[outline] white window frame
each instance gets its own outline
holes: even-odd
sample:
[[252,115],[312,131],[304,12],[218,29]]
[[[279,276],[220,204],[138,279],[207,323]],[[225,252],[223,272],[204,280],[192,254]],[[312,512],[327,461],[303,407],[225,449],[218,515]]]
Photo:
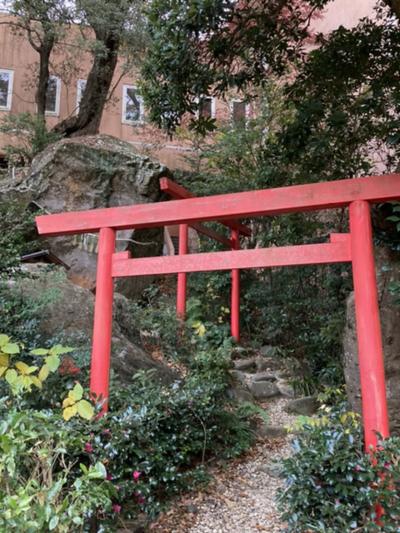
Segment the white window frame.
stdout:
[[7,96],[7,101],[6,106],[1,106],[0,104],[0,111],[10,111],[12,106],[13,87],[14,79],[14,72],[13,70],[0,68],[0,73],[8,74],[9,76],[9,80]]
[[[125,84],[123,85],[122,118],[122,124],[133,125],[143,124],[145,115],[144,110],[144,102],[142,96],[138,92],[138,87],[135,85]],[[126,118],[127,108],[127,92],[129,89],[133,89],[137,91],[136,96],[140,104],[139,116],[139,120],[130,120]]]
[[45,115],[48,116],[59,116],[60,112],[61,87],[61,80],[58,76],[52,75],[48,78],[51,79],[55,79],[56,81],[56,100],[55,111],[45,110]]
[[196,99],[196,103],[197,103],[199,107],[196,113],[196,118],[199,119],[200,117],[200,103],[202,99],[210,99],[211,101],[211,119],[215,119],[216,117],[216,98],[212,96],[203,96],[201,97]]
[[76,114],[78,114],[80,109],[80,102],[82,98],[84,90],[83,88],[82,90],[81,83],[84,82],[85,84],[85,89],[86,87],[87,80],[85,79],[79,79],[77,80],[76,99]]
[[245,118],[245,124],[247,124],[250,114],[250,107],[249,103],[247,103],[246,104],[243,99],[235,98],[237,99],[232,99],[230,102],[230,120],[232,125],[234,125],[235,124],[233,115],[233,111],[234,103],[245,103]]

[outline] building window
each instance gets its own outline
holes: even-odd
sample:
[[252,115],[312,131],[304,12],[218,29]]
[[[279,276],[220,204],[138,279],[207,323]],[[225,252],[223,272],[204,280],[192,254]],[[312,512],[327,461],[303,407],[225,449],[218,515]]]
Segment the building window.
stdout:
[[60,102],[61,82],[60,78],[54,76],[50,76],[48,83],[46,94],[46,115],[53,115],[58,116],[60,109]]
[[76,112],[79,113],[80,105],[80,103],[82,99],[83,94],[85,90],[87,81],[83,79],[79,79],[77,82],[77,89],[76,108]]
[[248,108],[247,104],[243,101],[236,100],[231,102],[231,115],[233,124],[236,125],[245,123],[248,116]]
[[123,123],[130,124],[135,124],[143,122],[144,116],[144,107],[143,100],[139,93],[137,88],[134,86],[123,85]]
[[0,69],[0,110],[11,110],[12,99],[13,83],[13,71],[10,70]]
[[203,118],[215,118],[215,99],[211,97],[202,97],[199,101],[199,116]]

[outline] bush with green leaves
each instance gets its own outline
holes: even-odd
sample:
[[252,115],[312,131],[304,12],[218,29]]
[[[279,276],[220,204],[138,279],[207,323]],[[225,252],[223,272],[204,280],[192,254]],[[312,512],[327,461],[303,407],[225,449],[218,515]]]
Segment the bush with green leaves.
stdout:
[[[283,461],[283,476],[286,480],[285,487],[280,494],[280,505],[290,532],[338,533],[343,531],[355,533],[381,531],[389,533],[399,532],[400,525],[400,438],[394,437],[380,441],[373,456],[365,453],[361,426],[359,416],[342,408],[325,407],[318,419],[305,420],[299,435],[293,442],[293,455]],[[376,511],[378,502],[383,508],[384,513],[378,526]]]
[[111,511],[112,501],[115,490],[110,482],[106,480],[106,469],[102,463],[89,464],[84,452],[85,436],[83,432],[72,432],[57,414],[47,411],[26,410],[18,411],[3,400],[0,407],[0,531],[23,531],[29,533],[41,531],[53,531],[57,533],[77,532],[84,531],[97,512],[105,513]]
[[229,404],[224,387],[220,382],[204,381],[200,376],[192,375],[168,386],[159,384],[149,374],[141,373],[135,375],[132,384],[124,388],[113,386],[111,390],[109,414],[91,425],[90,430],[92,436],[89,443],[93,462],[99,461],[107,465],[107,470],[112,481],[118,488],[118,503],[129,517],[142,510],[153,516],[159,512],[167,499],[205,480],[205,461],[213,457],[235,457],[249,447],[253,437],[248,418]]
[[[137,373],[129,386],[113,378],[110,392],[109,411],[104,417],[94,417],[93,407],[88,400],[88,393],[75,379],[78,368],[69,353],[71,349],[58,345],[44,349],[27,350],[7,335],[0,335],[0,368],[2,401],[0,405],[0,447],[4,442],[4,453],[0,461],[0,470],[10,466],[9,474],[14,477],[0,494],[0,508],[17,530],[25,519],[29,527],[26,531],[79,531],[90,522],[92,527],[99,519],[112,532],[116,515],[122,510],[126,516],[134,518],[141,511],[155,517],[169,498],[207,479],[204,462],[213,457],[234,457],[249,447],[253,437],[250,418],[260,413],[254,409],[239,409],[227,398],[226,360],[223,352],[202,350],[197,351],[184,377],[168,385],[161,384],[152,373]],[[91,496],[81,499],[85,490],[91,490]],[[47,388],[53,389],[50,395],[45,392]],[[14,440],[11,448],[8,438]]]
[[0,202],[0,280],[7,278],[11,275],[19,271],[20,263],[20,257],[24,252],[36,250],[37,245],[35,238],[35,230],[33,213],[29,212],[24,204],[14,201]]

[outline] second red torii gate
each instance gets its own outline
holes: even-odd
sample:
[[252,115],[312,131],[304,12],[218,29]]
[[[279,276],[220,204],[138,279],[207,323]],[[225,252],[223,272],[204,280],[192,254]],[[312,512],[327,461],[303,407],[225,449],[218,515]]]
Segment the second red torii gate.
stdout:
[[[224,270],[348,262],[352,264],[354,286],[364,429],[366,447],[375,446],[377,441],[376,431],[386,438],[389,434],[382,343],[373,251],[372,229],[369,204],[400,199],[400,174],[395,174],[321,183],[181,200],[155,204],[146,204],[40,216],[36,218],[39,235],[60,235],[93,232],[99,232],[98,263],[90,386],[93,397],[103,400],[103,410],[107,409],[111,347],[113,280],[119,277]],[[115,253],[115,235],[117,230],[181,224],[191,224],[211,220],[226,221],[248,217],[337,208],[349,206],[350,234],[333,234],[329,243],[291,246],[276,248],[205,253],[176,256],[131,259],[128,252]]]
[[[219,222],[230,229],[231,233],[230,239],[216,232],[200,223],[193,223],[189,225],[199,233],[205,235],[218,242],[227,246],[233,250],[240,250],[240,236],[250,237],[252,232],[250,228],[235,220],[224,220]],[[231,330],[231,335],[238,343],[240,340],[240,270],[235,268],[231,272],[231,299],[230,308]],[[160,179],[160,189],[174,199],[186,199],[196,197],[191,192],[168,178],[165,177]],[[179,272],[177,282],[177,316],[183,320],[186,315],[187,287],[187,272]],[[179,224],[179,255],[184,255],[188,253],[188,224]]]

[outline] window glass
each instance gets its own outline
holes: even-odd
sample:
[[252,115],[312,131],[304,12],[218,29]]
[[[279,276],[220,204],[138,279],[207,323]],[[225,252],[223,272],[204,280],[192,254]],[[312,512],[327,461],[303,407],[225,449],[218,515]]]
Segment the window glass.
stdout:
[[125,122],[133,123],[141,121],[143,117],[143,101],[138,92],[137,88],[132,86],[124,86],[124,110],[123,117]]
[[50,76],[46,93],[46,112],[53,114],[58,114],[59,109],[59,93],[60,87],[59,78],[54,76]]
[[11,109],[12,84],[12,72],[5,70],[0,70],[0,108],[5,109]]
[[200,117],[207,118],[213,118],[213,101],[211,97],[205,97],[200,100],[199,107],[199,113]]
[[246,119],[246,103],[242,101],[233,101],[232,104],[232,120],[234,124],[237,124],[245,121]]

